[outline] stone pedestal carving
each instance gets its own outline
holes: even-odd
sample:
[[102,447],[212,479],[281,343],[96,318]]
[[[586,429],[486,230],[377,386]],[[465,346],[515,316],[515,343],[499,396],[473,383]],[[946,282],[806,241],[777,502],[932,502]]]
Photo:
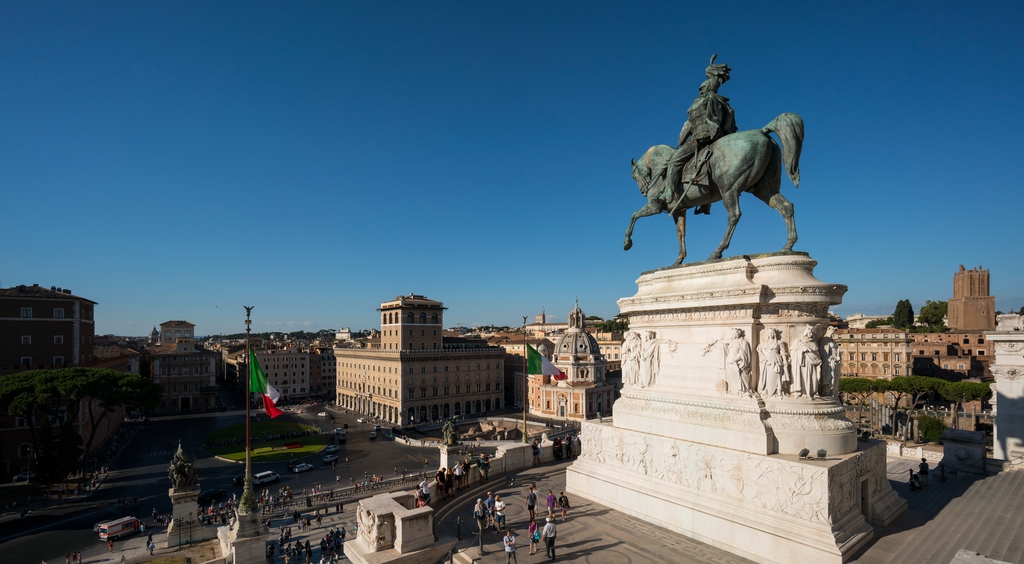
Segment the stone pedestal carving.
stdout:
[[356,538],[345,543],[345,553],[351,561],[358,564],[381,563],[393,563],[412,564],[416,563],[433,564],[454,547],[456,539],[447,537],[435,540],[433,526],[433,509],[429,507],[416,508],[413,494],[403,492],[376,495],[360,501],[357,513],[359,531]]
[[995,358],[990,370],[996,380],[993,388],[992,406],[995,417],[993,451],[993,458],[1007,461],[1014,466],[1024,465],[1024,317],[1012,314],[997,316],[997,331],[985,333],[994,350]]
[[198,532],[201,538],[202,527],[197,524],[197,499],[200,492],[199,485],[196,483],[196,487],[184,490],[178,490],[174,488],[169,488],[169,495],[172,505],[172,518],[167,530],[167,547],[172,547],[197,541],[194,535]]
[[942,465],[950,472],[957,474],[971,474],[986,475],[986,453],[985,449],[986,437],[985,433],[981,431],[971,431],[951,429],[945,429],[940,437],[943,444],[943,452]]
[[[874,535],[870,524],[885,526],[907,507],[886,480],[885,445],[869,441],[858,443],[855,429],[835,396],[841,360],[827,327],[829,306],[840,303],[846,286],[819,282],[812,273],[816,262],[804,253],[778,253],[673,267],[645,273],[639,278],[637,295],[619,301],[621,313],[629,318],[630,330],[623,347],[623,390],[612,422],[583,422],[581,459],[567,470],[568,490],[679,532],[761,562],[842,562]],[[823,460],[800,458],[821,450],[826,452]]]

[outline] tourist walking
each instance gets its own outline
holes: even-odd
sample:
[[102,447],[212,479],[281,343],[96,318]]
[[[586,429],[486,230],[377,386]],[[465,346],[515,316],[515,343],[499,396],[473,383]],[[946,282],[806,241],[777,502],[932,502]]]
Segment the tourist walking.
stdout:
[[507,564],[514,562],[517,564],[517,560],[515,552],[516,550],[516,538],[511,530],[508,530],[505,537],[503,539],[504,548],[507,556]]
[[530,520],[533,521],[536,516],[536,507],[537,499],[536,484],[532,484],[526,497],[526,505],[529,515]]
[[530,544],[530,550],[529,554],[532,555],[536,553],[537,545],[539,544],[541,532],[534,518],[531,517],[528,532]]
[[929,466],[926,459],[922,458],[919,467],[919,474],[922,487],[924,487],[928,485]]
[[555,560],[555,541],[557,533],[553,517],[548,517],[546,520],[546,524],[542,531],[541,537],[545,544],[546,548],[546,554],[551,560]]
[[477,522],[479,530],[482,532],[485,527],[485,509],[482,498],[478,498],[474,507],[474,512],[473,514],[474,518]]
[[504,528],[505,522],[505,502],[501,500],[500,495],[496,495],[494,499],[495,518],[497,529],[500,533]]
[[561,516],[563,521],[566,521],[567,512],[570,507],[569,501],[565,493],[561,491],[557,501],[558,505],[561,510]]
[[554,495],[552,490],[550,490],[546,499],[546,505],[548,513],[548,517],[553,517],[555,509],[556,503],[556,496]]

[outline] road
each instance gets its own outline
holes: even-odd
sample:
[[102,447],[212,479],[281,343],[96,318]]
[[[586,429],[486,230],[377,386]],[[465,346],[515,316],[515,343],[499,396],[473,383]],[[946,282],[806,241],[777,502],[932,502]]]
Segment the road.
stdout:
[[[195,447],[213,429],[244,422],[244,411],[155,418],[133,438],[110,468],[110,473],[102,486],[84,501],[68,503],[43,509],[36,508],[27,519],[5,519],[0,528],[0,549],[4,562],[36,564],[45,559],[49,563],[63,562],[64,554],[75,550],[83,552],[86,563],[114,561],[92,528],[94,523],[129,515],[144,518],[148,528],[152,523],[151,515],[154,508],[161,513],[170,512],[168,467],[179,440],[196,454],[202,489],[222,488],[241,497],[242,487],[231,485],[231,478],[244,470],[244,465],[218,459]],[[439,463],[438,451],[433,448],[412,447],[384,439],[369,440],[372,424],[356,423],[357,415],[336,413],[336,422],[315,415],[326,409],[321,405],[304,406],[301,413],[287,412],[282,418],[322,427],[327,432],[348,422],[347,442],[340,445],[339,462],[335,470],[322,463],[322,453],[299,460],[314,464],[314,470],[298,474],[288,472],[286,462],[254,464],[254,472],[272,470],[281,474],[281,481],[272,488],[290,486],[293,491],[300,491],[318,482],[329,488],[340,475],[342,485],[348,487],[349,478],[362,479],[364,471],[394,477],[394,468],[416,473],[426,468],[436,470]],[[117,499],[136,496],[142,498],[138,509],[117,506]],[[155,539],[163,532],[163,528],[154,528]],[[107,508],[96,507],[100,502],[107,502]]]

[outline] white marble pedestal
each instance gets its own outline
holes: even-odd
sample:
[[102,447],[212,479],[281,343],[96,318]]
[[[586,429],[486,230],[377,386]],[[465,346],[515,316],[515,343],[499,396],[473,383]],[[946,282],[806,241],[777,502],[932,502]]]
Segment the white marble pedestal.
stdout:
[[[874,535],[872,525],[886,526],[907,507],[892,490],[886,477],[885,444],[859,441],[835,394],[842,363],[837,347],[827,331],[829,306],[840,303],[846,286],[819,282],[812,273],[817,263],[804,253],[777,253],[672,267],[645,273],[637,280],[638,294],[618,302],[631,327],[622,344],[623,389],[612,421],[582,423],[582,454],[567,471],[567,490],[637,517],[760,562],[843,562]],[[815,456],[823,449],[824,459],[807,460],[799,455]]]

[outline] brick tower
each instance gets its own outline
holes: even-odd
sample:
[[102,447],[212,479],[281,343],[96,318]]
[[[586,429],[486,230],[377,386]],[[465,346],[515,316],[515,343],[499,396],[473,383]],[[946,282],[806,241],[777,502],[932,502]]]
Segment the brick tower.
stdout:
[[989,294],[989,271],[979,267],[969,270],[960,265],[959,271],[954,274],[953,285],[953,298],[948,301],[948,320],[950,328],[962,331],[991,331],[995,329],[995,298]]

